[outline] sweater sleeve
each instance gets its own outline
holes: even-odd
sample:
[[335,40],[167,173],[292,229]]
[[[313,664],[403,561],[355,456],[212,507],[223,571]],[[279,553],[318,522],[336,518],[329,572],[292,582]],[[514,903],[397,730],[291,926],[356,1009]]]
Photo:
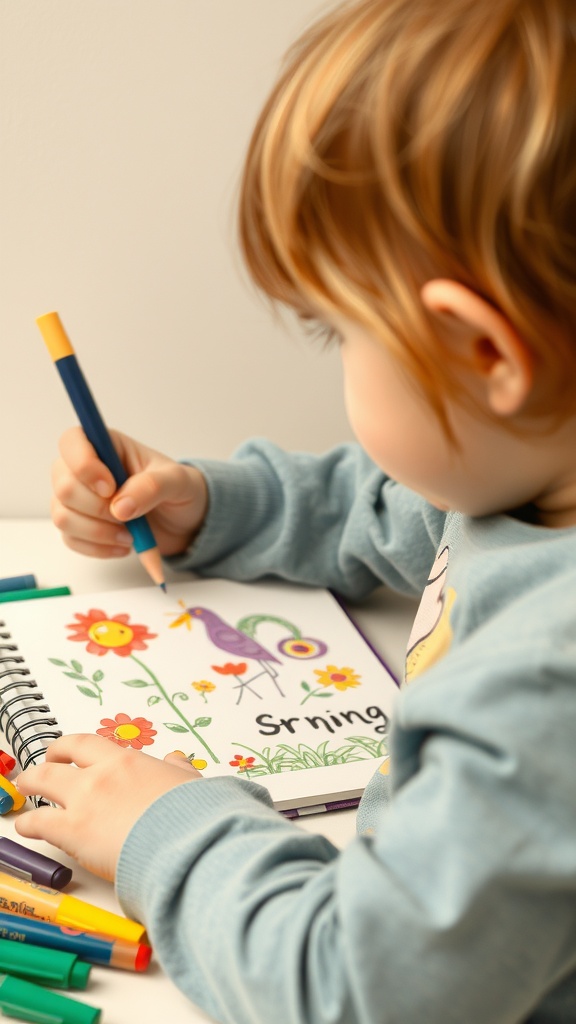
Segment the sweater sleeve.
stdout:
[[262,440],[245,443],[229,462],[193,460],[208,481],[209,511],[204,527],[188,552],[170,559],[171,566],[207,576],[217,576],[246,581],[272,576],[298,583],[330,587],[347,598],[361,599],[382,583],[406,595],[420,595],[442,533],[445,516],[416,495],[387,478],[357,445],[342,445],[321,456],[285,452],[269,442]]
[[[576,865],[576,800],[573,783],[574,641],[566,642],[551,664],[548,644],[533,644],[525,632],[494,643],[481,629],[474,640],[448,656],[398,699],[393,740],[397,770],[394,797],[379,815],[373,836],[359,836],[340,852],[323,837],[305,833],[273,811],[265,789],[242,779],[216,778],[183,783],[151,805],[131,830],[120,857],[116,887],[125,912],[145,923],[158,958],[171,978],[194,1002],[225,1024],[390,1024],[421,1021],[431,1024],[508,1024],[528,1020],[531,1010],[576,967],[576,916],[574,912]],[[533,1020],[574,1020],[574,1001],[566,1017],[535,1016]]]

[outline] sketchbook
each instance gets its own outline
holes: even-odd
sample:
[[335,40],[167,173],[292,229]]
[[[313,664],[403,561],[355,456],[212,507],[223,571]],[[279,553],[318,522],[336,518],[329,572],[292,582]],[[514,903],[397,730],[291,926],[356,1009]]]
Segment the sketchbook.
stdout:
[[22,769],[43,759],[48,744],[61,734],[89,731],[159,758],[180,749],[204,776],[233,775],[267,786],[277,809],[291,815],[356,805],[374,770],[386,770],[388,728],[398,682],[330,591],[273,582],[242,584],[221,579],[171,582],[167,595],[152,587],[7,603],[0,612],[0,728]]

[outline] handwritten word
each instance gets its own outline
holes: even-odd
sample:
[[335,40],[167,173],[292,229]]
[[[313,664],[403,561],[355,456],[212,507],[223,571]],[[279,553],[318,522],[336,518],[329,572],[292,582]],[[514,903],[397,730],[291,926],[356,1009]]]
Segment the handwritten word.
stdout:
[[301,717],[280,718],[274,722],[272,714],[262,714],[255,717],[261,735],[269,736],[278,735],[283,729],[292,734],[296,732],[294,723],[304,722],[316,730],[323,728],[328,732],[333,734],[336,730],[346,725],[352,725],[357,719],[365,724],[373,724],[376,720],[381,723],[374,726],[374,732],[382,734],[386,733],[389,719],[382,709],[376,706],[369,706],[363,713],[354,710],[346,711],[341,711],[336,714],[329,713],[322,716],[318,715]]

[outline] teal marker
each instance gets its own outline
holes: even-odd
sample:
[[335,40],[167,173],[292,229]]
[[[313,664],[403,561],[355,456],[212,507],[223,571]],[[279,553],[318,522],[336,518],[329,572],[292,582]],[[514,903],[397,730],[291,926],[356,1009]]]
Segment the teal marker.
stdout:
[[71,591],[66,585],[61,587],[30,589],[23,589],[4,592],[0,592],[0,603],[6,603],[16,601],[20,601],[37,599],[50,597],[70,595]]
[[0,974],[0,1009],[4,1015],[35,1024],[98,1024],[102,1011],[90,1005],[48,990],[37,984],[5,974]]
[[18,976],[49,987],[67,989],[86,989],[92,966],[83,961],[75,954],[58,950],[44,948],[33,944],[25,944],[2,939],[0,943],[0,972]]

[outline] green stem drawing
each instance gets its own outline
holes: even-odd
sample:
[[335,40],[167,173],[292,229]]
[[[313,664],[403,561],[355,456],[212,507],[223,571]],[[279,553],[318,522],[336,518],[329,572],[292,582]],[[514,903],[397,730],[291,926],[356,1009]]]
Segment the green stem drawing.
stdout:
[[215,763],[220,764],[219,759],[207,743],[200,734],[177,707],[153,672],[132,653],[130,657],[152,680],[154,685],[160,693],[162,698],[166,701],[176,716],[180,718],[186,729],[190,731],[196,739],[204,748]]
[[308,683],[302,680],[301,687],[306,691],[307,695],[300,701],[300,705],[304,704],[310,697],[320,697],[324,698],[333,696],[332,692],[327,692],[323,686],[319,686],[314,690],[311,689]]
[[85,696],[98,700],[101,707],[103,703],[103,691],[99,684],[104,677],[104,673],[98,668],[90,678],[84,674],[82,664],[73,659],[69,664],[61,659],[49,658],[49,662],[66,670],[64,675],[79,682],[87,683],[88,686],[77,685],[77,689]]

